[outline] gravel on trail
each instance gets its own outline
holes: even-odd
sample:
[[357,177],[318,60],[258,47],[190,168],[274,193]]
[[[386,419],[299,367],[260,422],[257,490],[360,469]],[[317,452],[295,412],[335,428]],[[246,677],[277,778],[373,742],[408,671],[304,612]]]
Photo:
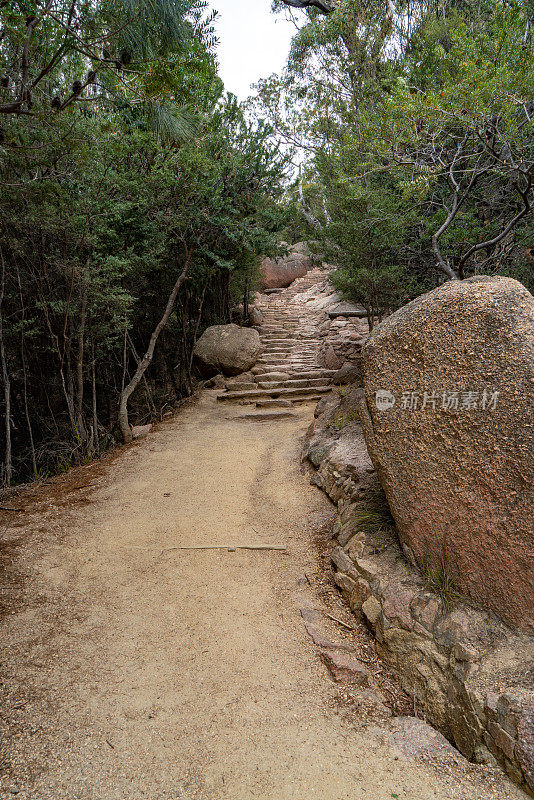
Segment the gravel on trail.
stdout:
[[[1,550],[2,708],[0,719],[0,797],[27,800],[367,800],[516,800],[524,795],[495,770],[469,765],[460,755],[437,760],[407,757],[388,739],[387,720],[362,724],[338,705],[339,687],[333,682],[302,622],[296,585],[302,573],[313,577],[318,568],[313,532],[332,517],[332,507],[298,465],[299,440],[313,415],[312,405],[300,407],[295,417],[264,423],[236,419],[243,409],[217,406],[213,392],[204,392],[198,400],[127,448],[40,487],[23,490],[16,499],[26,508],[6,528]],[[285,546],[287,551],[238,549],[242,544]],[[231,548],[206,550],[171,549],[200,546]]]

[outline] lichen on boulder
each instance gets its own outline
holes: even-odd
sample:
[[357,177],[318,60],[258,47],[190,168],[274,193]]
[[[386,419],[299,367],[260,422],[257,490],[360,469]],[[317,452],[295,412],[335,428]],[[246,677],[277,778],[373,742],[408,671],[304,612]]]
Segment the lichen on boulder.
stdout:
[[389,502],[405,553],[420,566],[446,564],[457,591],[478,605],[493,611],[512,627],[534,633],[534,419],[534,297],[518,282],[509,278],[480,276],[463,281],[452,281],[416,299],[375,327],[362,351],[365,396],[360,409],[366,443]]

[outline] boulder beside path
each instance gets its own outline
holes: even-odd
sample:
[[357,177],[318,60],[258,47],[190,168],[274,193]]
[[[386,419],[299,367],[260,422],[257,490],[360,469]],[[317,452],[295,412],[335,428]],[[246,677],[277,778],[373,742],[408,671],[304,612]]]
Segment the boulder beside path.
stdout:
[[517,281],[503,277],[478,276],[462,281],[451,281],[407,304],[376,327],[361,350],[365,396],[361,404],[362,425],[369,453],[389,501],[405,554],[422,568],[441,573],[442,581],[451,581],[456,593],[495,613],[510,626],[533,634],[534,624],[534,297]]
[[208,327],[195,344],[193,352],[195,363],[202,375],[208,378],[220,373],[226,376],[235,376],[247,371],[255,364],[261,351],[261,345],[259,333],[256,329],[241,327],[235,324],[228,324]]
[[283,256],[276,259],[271,259],[266,257],[262,259],[260,270],[261,274],[260,286],[260,290],[265,290],[288,287],[294,281],[298,278],[304,277],[313,264],[313,262],[305,243],[301,242],[289,247],[287,256]]

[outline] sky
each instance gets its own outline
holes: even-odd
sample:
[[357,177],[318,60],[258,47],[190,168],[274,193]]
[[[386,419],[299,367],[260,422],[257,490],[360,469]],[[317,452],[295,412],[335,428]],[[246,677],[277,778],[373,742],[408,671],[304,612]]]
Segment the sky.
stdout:
[[261,78],[282,70],[289,51],[290,40],[295,30],[291,22],[284,19],[284,15],[273,15],[270,10],[272,0],[210,0],[211,6],[220,13],[216,26],[219,39],[218,54],[220,65],[220,73],[227,90],[233,92],[240,100],[244,100],[251,94],[250,85]]

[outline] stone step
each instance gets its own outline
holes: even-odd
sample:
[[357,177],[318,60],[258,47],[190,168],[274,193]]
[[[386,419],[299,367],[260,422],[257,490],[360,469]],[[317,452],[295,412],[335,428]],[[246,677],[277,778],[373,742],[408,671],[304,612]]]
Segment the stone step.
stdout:
[[267,329],[263,328],[259,330],[261,339],[265,337],[280,338],[295,338],[298,332],[298,328],[297,326],[293,329],[286,329],[282,330],[274,329]]
[[256,407],[261,408],[274,408],[278,407],[289,408],[293,406],[293,402],[291,400],[277,399],[266,399],[257,401],[256,402]]
[[254,401],[265,399],[295,399],[317,394],[318,395],[331,391],[331,387],[313,387],[308,389],[294,388],[286,388],[271,390],[270,391],[258,389],[254,391],[233,391],[218,395],[217,400],[221,402],[247,400]]
[[265,376],[259,376],[259,377],[255,375],[255,381],[257,382],[258,379],[274,381],[281,381],[290,379],[291,377],[290,373],[281,371],[271,371]]
[[274,343],[272,344],[281,343],[294,343],[299,341],[298,337],[288,335],[284,336],[278,335],[280,334],[275,335],[267,334],[260,334],[260,340],[264,343]]
[[279,362],[267,365],[270,369],[271,372],[281,372],[292,373],[297,372],[312,371],[316,365],[314,362],[290,362],[286,360],[285,362]]
[[[258,359],[258,365],[262,366],[270,362],[281,365],[285,363],[290,364],[306,364],[317,365],[317,360],[315,356],[308,358],[306,355],[291,353],[285,354],[273,354],[272,358],[268,358],[269,354],[265,354],[265,358],[262,360]],[[271,371],[284,371],[284,368],[280,369],[277,367]]]
[[292,351],[288,353],[267,353],[260,356],[257,363],[261,364],[267,362],[277,362],[281,363],[285,361],[290,361],[307,362],[316,360],[318,354],[315,353],[311,354]]
[[295,363],[316,363],[316,356],[307,356],[303,354],[267,354],[259,357],[257,361],[257,365],[268,364],[283,366],[284,363],[294,362]]
[[[301,379],[316,378],[324,378],[328,379],[334,375],[336,371],[334,370],[329,370],[317,367],[316,369],[299,372],[292,370],[286,370],[285,373],[293,377]],[[256,373],[256,380],[280,380],[278,374],[284,374],[285,371],[266,371],[262,372]]]
[[250,390],[256,388],[257,383],[251,382],[240,382],[236,381],[232,382],[231,381],[226,383],[226,387],[228,391]]
[[292,356],[297,355],[291,350],[286,351],[280,350],[274,351],[266,351],[261,355],[264,357],[269,357],[273,359],[278,358],[282,359],[284,358],[288,358]]
[[257,412],[238,416],[236,419],[241,420],[255,421],[260,422],[273,421],[290,418],[295,418],[296,414],[287,410],[285,411],[279,411]]
[[275,361],[276,360],[305,360],[316,359],[317,353],[312,353],[294,350],[282,351],[276,350],[278,351],[270,351],[262,353],[258,360],[263,362],[267,360]]
[[299,319],[287,320],[288,319],[280,320],[270,320],[264,318],[261,327],[263,329],[268,329],[283,330],[294,329],[303,323]]
[[296,331],[285,335],[279,333],[273,334],[266,334],[260,333],[260,337],[261,341],[266,343],[270,342],[274,343],[279,342],[293,342],[300,341]]
[[280,351],[287,352],[296,349],[295,345],[292,343],[286,345],[278,343],[273,345],[266,343],[263,346],[263,354],[267,353]]
[[316,386],[327,386],[327,381],[323,378],[318,378],[306,379],[293,378],[283,381],[269,381],[257,380],[257,386],[270,391],[274,389],[285,388],[310,388]]
[[319,366],[315,361],[292,361],[287,359],[285,360],[280,360],[272,362],[265,362],[259,365],[269,367],[269,371],[285,372],[298,370],[303,371],[309,371],[314,369],[312,368]]
[[273,332],[269,331],[260,331],[260,337],[263,339],[274,340],[279,339],[283,340],[292,339],[296,338],[297,332],[298,334],[298,329],[292,331],[277,331]]

